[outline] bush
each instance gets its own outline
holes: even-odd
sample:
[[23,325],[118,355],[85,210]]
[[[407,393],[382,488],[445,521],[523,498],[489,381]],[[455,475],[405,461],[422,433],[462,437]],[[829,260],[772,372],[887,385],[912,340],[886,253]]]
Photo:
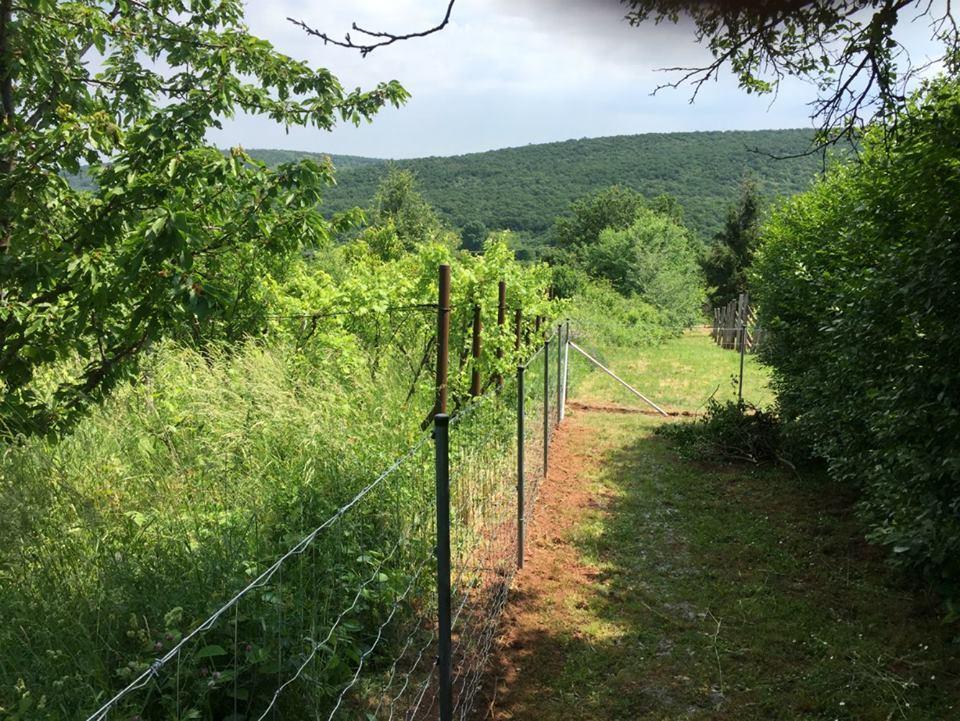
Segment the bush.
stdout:
[[876,129],[866,136],[860,165],[836,168],[807,192],[778,210],[764,228],[755,267],[754,289],[766,335],[761,357],[772,366],[784,422],[793,434],[828,463],[833,479],[860,489],[862,515],[869,527],[869,539],[887,546],[896,564],[919,572],[948,594],[960,593],[960,374],[957,362],[960,352],[960,251],[956,204],[960,193],[960,85],[953,81],[933,81],[916,97],[895,130]]
[[680,331],[699,321],[704,297],[704,290],[696,253],[688,231],[670,218],[647,209],[639,209],[631,226],[623,230],[608,228],[601,233],[598,242],[581,247],[579,254],[582,266],[590,276],[608,281],[613,288],[626,296],[636,296],[659,310],[663,322],[670,330]]
[[692,422],[658,426],[657,433],[671,440],[683,457],[695,460],[723,462],[747,462],[755,464],[771,463],[784,460],[780,451],[781,441],[779,420],[774,413],[760,409],[743,401],[728,401],[723,404],[710,399],[706,415]]
[[586,281],[579,293],[572,300],[571,313],[576,319],[576,325],[589,332],[591,342],[597,345],[639,347],[658,343],[673,334],[664,324],[661,313],[655,307],[638,297],[623,297],[604,282]]

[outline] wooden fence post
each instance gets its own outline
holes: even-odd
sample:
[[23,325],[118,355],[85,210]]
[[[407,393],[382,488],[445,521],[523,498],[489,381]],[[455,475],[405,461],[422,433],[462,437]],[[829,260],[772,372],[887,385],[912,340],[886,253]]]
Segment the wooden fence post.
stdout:
[[474,310],[472,334],[472,354],[471,382],[470,391],[471,397],[477,398],[481,394],[481,386],[480,369],[479,365],[481,354],[481,334],[482,330],[481,309],[479,305],[475,305]]
[[500,280],[498,286],[498,313],[497,317],[498,329],[498,340],[496,354],[498,365],[496,380],[498,390],[502,390],[504,382],[501,366],[504,353],[506,310],[506,284],[504,280]]

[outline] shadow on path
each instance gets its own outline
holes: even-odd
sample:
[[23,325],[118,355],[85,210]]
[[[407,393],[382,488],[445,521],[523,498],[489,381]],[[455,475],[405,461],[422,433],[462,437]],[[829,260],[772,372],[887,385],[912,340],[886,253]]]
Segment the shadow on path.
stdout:
[[558,434],[550,476],[544,483],[527,559],[509,603],[500,653],[492,669],[486,717],[497,719],[805,719],[875,720],[960,718],[960,661],[951,630],[939,622],[934,601],[912,591],[887,570],[877,552],[862,542],[848,500],[815,479],[802,480],[777,469],[708,466],[681,461],[652,430],[661,422],[643,416],[578,410]]

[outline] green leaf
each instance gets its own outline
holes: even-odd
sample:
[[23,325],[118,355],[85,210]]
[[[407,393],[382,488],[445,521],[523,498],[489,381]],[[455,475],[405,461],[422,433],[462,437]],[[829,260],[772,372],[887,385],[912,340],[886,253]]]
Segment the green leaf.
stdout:
[[227,651],[220,645],[213,644],[205,646],[197,651],[195,655],[195,658],[199,659],[211,657],[215,657],[227,655]]

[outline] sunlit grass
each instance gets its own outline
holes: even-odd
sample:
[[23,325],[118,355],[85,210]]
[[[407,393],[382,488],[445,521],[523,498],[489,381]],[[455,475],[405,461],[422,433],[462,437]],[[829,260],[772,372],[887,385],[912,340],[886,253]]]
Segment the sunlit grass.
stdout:
[[[576,340],[586,351],[608,366],[611,370],[655,402],[668,410],[701,411],[711,396],[720,401],[736,399],[740,359],[739,352],[718,348],[705,330],[697,329],[655,347],[636,349],[592,345],[589,333]],[[644,403],[613,379],[601,373],[591,373],[584,377],[577,390],[577,398],[585,402],[598,401],[640,407]],[[744,360],[744,399],[761,407],[771,406],[775,398],[769,388],[769,369],[761,364],[754,355],[748,354]],[[581,366],[590,362],[571,350],[572,361]]]
[[[513,720],[628,719],[632,721],[701,718],[717,721],[892,721],[943,721],[960,717],[960,649],[954,639],[956,629],[942,623],[939,604],[886,566],[881,552],[866,545],[848,498],[817,476],[802,477],[787,469],[744,465],[715,466],[685,461],[654,430],[664,423],[687,422],[637,414],[599,412],[572,407],[568,423],[581,426],[571,451],[586,465],[577,472],[594,498],[565,539],[575,547],[579,562],[597,570],[592,582],[569,588],[572,601],[542,617],[521,673],[498,705]],[[672,408],[692,410],[740,360],[735,352],[719,350],[704,336],[692,334],[649,351],[602,349],[614,371]],[[573,400],[639,405],[610,379],[597,372],[581,379]],[[749,358],[746,398],[763,405],[771,401],[763,369]],[[736,392],[723,385],[717,397],[728,398]]]

